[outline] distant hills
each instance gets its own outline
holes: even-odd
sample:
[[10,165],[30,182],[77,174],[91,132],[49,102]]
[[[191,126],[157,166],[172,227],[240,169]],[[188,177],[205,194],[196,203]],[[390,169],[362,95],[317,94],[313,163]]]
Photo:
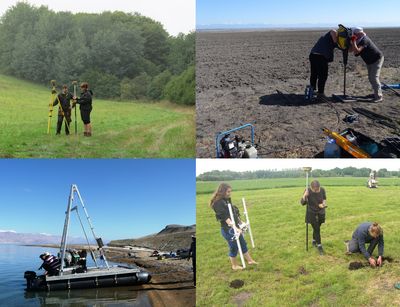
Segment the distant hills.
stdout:
[[[284,30],[299,29],[318,29],[323,28],[328,29],[337,27],[337,24],[333,23],[321,23],[315,24],[309,23],[287,24],[268,24],[256,23],[254,24],[201,24],[196,26],[196,31],[226,31],[233,30],[237,31],[244,30],[263,30],[261,29],[277,30],[286,29]],[[386,24],[361,24],[365,28],[383,28],[398,27],[398,24],[392,24],[394,25]],[[350,26],[355,26],[353,25],[347,25]]]
[[[61,236],[57,235],[51,235],[43,233],[18,233],[14,231],[8,230],[0,230],[0,243],[19,244],[60,244],[61,240]],[[69,237],[68,242],[72,244],[78,244],[85,243],[83,238],[73,238]]]
[[158,233],[134,239],[113,240],[107,245],[116,247],[129,246],[144,247],[161,251],[174,251],[178,249],[186,249],[190,247],[191,241],[191,236],[196,234],[196,225],[186,226],[172,224],[174,225],[168,225]]

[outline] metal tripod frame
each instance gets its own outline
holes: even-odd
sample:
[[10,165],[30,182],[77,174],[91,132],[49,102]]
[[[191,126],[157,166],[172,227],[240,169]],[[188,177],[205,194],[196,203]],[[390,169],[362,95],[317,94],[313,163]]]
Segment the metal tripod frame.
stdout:
[[72,184],[69,197],[66,214],[62,237],[60,247],[60,255],[61,261],[60,276],[62,276],[64,271],[64,260],[66,252],[67,242],[69,227],[70,216],[72,211],[76,211],[79,220],[82,228],[92,257],[95,263],[96,267],[100,268],[96,258],[96,257],[90,245],[90,243],[83,224],[78,212],[78,205],[71,207],[74,203],[75,195],[77,195],[79,201],[84,211],[86,218],[91,230],[93,237],[97,241],[98,245],[98,249],[100,253],[100,257],[104,262],[108,270],[109,266],[103,249],[102,242],[101,238],[97,237],[94,231],[94,227],[89,216],[80,193],[76,184]]

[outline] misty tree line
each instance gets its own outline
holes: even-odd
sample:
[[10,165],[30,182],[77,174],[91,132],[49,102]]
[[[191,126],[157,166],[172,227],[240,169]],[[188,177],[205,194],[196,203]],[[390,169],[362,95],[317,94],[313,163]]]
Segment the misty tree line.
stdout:
[[[197,177],[197,181],[224,181],[246,179],[255,179],[278,178],[296,178],[305,177],[305,172],[300,168],[298,169],[292,169],[277,171],[279,170],[264,170],[240,172],[226,171],[220,171],[216,170],[204,173],[198,176]],[[330,170],[324,170],[316,169],[311,172],[312,176],[316,178],[321,177],[368,177],[372,169],[366,168],[362,168],[358,169],[353,167],[348,167],[346,168],[337,168]],[[378,169],[378,177],[400,177],[400,171],[389,171],[386,169]]]
[[175,37],[168,34],[160,23],[136,13],[130,14],[119,12],[105,12],[98,14],[54,12],[43,6],[36,7],[20,2],[8,10],[0,19],[0,73],[48,85],[50,80],[56,79],[58,84],[71,84],[71,80],[87,81],[97,97],[124,99],[146,99],[157,100],[166,99],[181,104],[195,104],[195,84],[194,63],[195,33],[181,34]]

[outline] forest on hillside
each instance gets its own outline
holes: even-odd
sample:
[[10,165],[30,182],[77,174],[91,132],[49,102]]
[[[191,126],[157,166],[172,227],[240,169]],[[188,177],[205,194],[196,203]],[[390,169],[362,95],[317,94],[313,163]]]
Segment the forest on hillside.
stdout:
[[96,97],[109,98],[120,100],[168,100],[179,104],[194,105],[195,101],[195,33],[170,36],[160,23],[137,13],[105,12],[99,14],[55,12],[44,6],[36,7],[24,2],[19,2],[8,10],[0,19],[0,73],[13,76],[49,86],[50,80],[56,79],[58,85],[65,84],[71,85],[72,80],[87,81]]

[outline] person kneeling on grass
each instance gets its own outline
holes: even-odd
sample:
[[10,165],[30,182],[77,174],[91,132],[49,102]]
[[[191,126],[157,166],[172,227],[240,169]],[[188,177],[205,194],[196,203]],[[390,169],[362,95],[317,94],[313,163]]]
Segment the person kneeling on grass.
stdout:
[[312,245],[318,248],[320,255],[324,254],[323,248],[321,242],[321,238],[320,229],[321,225],[325,222],[325,208],[327,207],[326,202],[326,193],[324,188],[320,187],[320,183],[316,180],[311,182],[310,187],[306,189],[300,201],[301,205],[307,205],[306,213],[305,222],[311,224],[313,231],[313,238]]
[[248,264],[257,264],[257,262],[253,260],[248,251],[246,242],[243,236],[241,229],[239,227],[240,222],[241,224],[239,211],[236,206],[232,205],[232,209],[235,221],[235,223],[231,220],[229,211],[228,207],[228,203],[232,204],[230,196],[232,190],[229,185],[225,183],[221,183],[214,194],[210,202],[210,206],[215,212],[217,220],[221,222],[221,233],[224,238],[227,242],[229,247],[229,256],[231,264],[233,270],[241,270],[244,268],[239,265],[236,258],[238,253],[238,246],[237,241],[233,239],[235,232],[240,233],[239,239],[243,254],[244,258],[247,260]]
[[[382,266],[382,259],[384,251],[384,244],[383,231],[381,227],[378,223],[364,222],[357,227],[352,236],[352,240],[345,242],[347,250],[347,254],[358,253],[362,253],[372,267],[378,266]],[[378,259],[376,260],[371,256],[376,246],[378,244]],[[366,249],[365,244],[369,243],[368,249]]]
[[[76,97],[77,96],[73,97],[75,103],[81,104],[80,105],[80,110],[81,118],[84,124],[84,136],[88,137],[92,136],[92,130],[90,118],[90,114],[92,110],[92,97],[93,93],[92,91],[88,89],[88,84],[87,82],[83,82],[80,87],[81,89],[81,94],[80,98]],[[75,105],[74,103],[74,107],[76,107]]]

